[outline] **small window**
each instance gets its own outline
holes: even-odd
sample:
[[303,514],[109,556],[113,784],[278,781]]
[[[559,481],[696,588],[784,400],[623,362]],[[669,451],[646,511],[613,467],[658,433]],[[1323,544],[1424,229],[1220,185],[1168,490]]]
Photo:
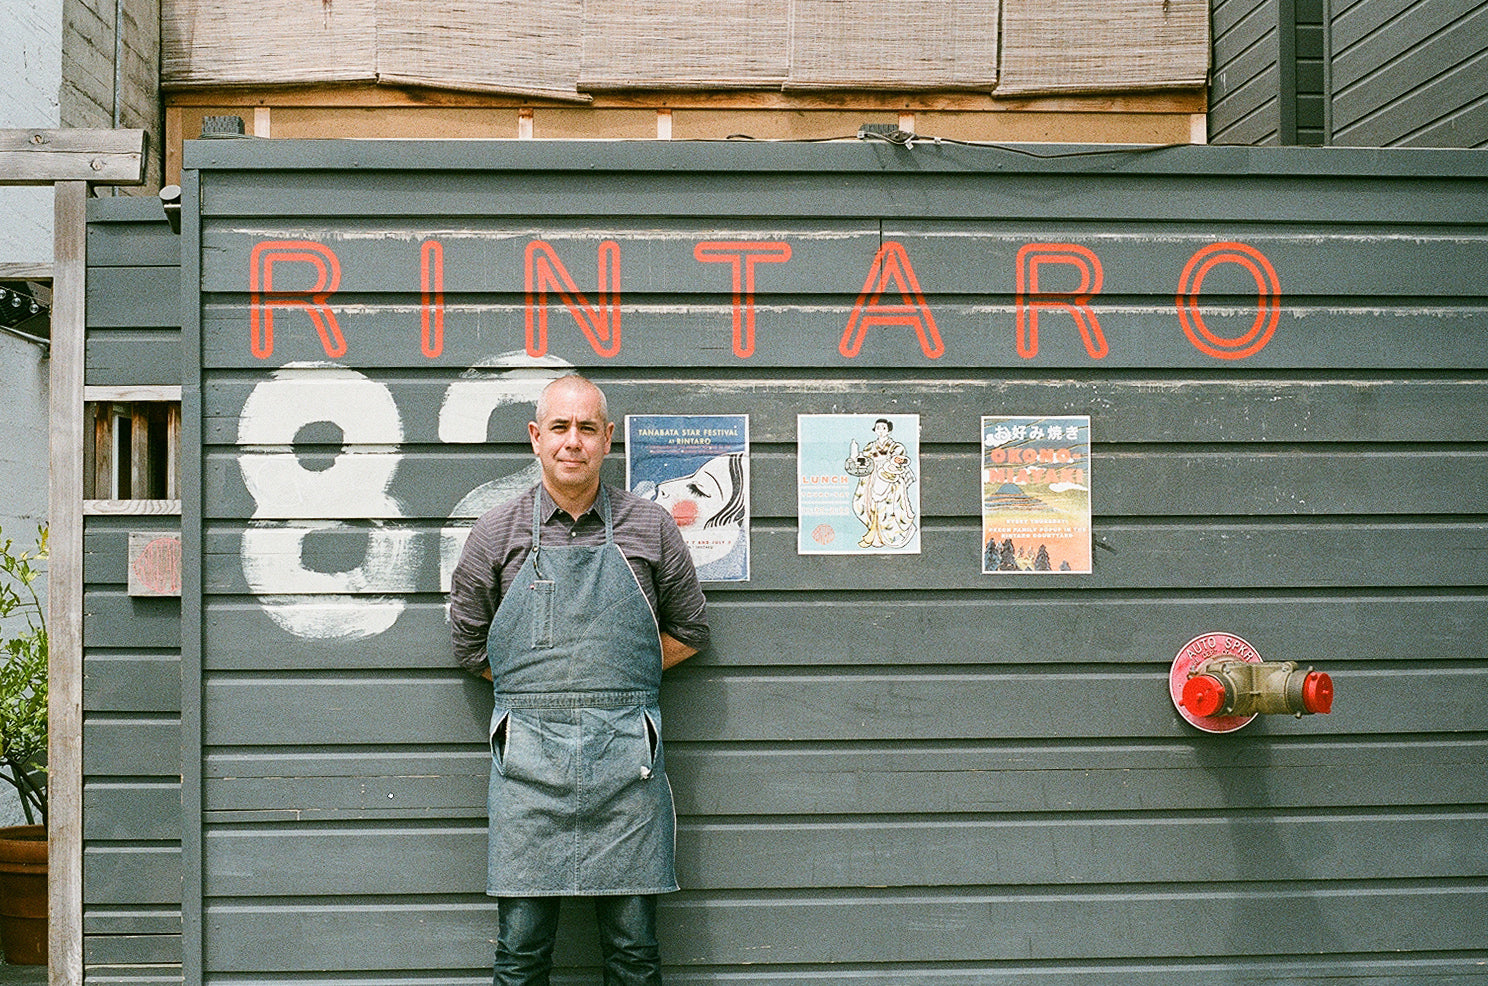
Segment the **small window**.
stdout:
[[179,475],[181,407],[178,401],[98,401],[87,403],[87,422],[91,424],[92,442],[88,442],[84,497],[88,500],[125,501],[178,501],[180,497]]

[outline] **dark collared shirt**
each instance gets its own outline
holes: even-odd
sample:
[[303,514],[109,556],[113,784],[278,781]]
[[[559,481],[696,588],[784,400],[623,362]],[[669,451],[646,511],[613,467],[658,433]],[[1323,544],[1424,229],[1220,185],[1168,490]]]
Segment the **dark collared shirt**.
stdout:
[[[478,674],[486,667],[486,639],[496,610],[531,551],[532,499],[540,494],[543,523],[541,534],[544,545],[596,546],[604,543],[604,522],[597,503],[576,520],[555,505],[540,482],[532,490],[487,512],[475,523],[452,575],[449,612],[455,660],[464,668]],[[659,629],[686,645],[701,651],[709,641],[705,602],[688,549],[672,517],[661,506],[622,490],[605,486],[610,498],[615,542],[630,565],[657,618]]]

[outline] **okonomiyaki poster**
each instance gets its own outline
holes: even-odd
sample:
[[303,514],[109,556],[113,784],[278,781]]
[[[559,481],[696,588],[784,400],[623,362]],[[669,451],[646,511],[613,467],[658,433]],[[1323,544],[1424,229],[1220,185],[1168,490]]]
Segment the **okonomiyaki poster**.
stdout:
[[627,415],[624,422],[628,489],[665,507],[676,521],[689,548],[701,581],[748,581],[750,574],[749,440],[747,415],[682,416],[676,415]]
[[918,414],[848,414],[798,415],[798,554],[919,554],[921,549],[919,492],[920,434]]
[[1041,573],[1046,572],[1090,573],[1092,569],[1090,474],[1090,417],[984,416],[982,420],[983,574]]

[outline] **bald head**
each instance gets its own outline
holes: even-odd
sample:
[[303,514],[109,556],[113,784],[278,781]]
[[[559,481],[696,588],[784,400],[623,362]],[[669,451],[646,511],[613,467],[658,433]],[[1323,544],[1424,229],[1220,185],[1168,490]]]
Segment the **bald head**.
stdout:
[[609,422],[607,400],[602,390],[590,380],[578,374],[569,374],[552,381],[542,390],[536,405],[535,414],[536,420],[540,425],[550,413],[555,395],[559,393],[576,396],[586,393],[590,393],[597,396],[597,404],[602,424]]

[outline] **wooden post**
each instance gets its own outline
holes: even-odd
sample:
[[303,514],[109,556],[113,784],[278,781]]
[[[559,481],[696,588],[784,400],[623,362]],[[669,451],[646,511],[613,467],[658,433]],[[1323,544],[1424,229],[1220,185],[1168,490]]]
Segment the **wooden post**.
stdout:
[[48,609],[49,657],[48,789],[49,793],[49,986],[79,986],[82,982],[82,568],[83,412],[87,182],[62,181],[55,188],[55,243],[49,395],[50,435]]
[[0,184],[55,185],[53,293],[49,391],[49,498],[50,556],[48,564],[49,704],[48,758],[49,924],[49,986],[81,986],[83,979],[82,942],[82,586],[82,508],[84,448],[84,354],[86,250],[86,203],[90,183],[142,185],[145,171],[145,133],[141,130],[0,130]]

